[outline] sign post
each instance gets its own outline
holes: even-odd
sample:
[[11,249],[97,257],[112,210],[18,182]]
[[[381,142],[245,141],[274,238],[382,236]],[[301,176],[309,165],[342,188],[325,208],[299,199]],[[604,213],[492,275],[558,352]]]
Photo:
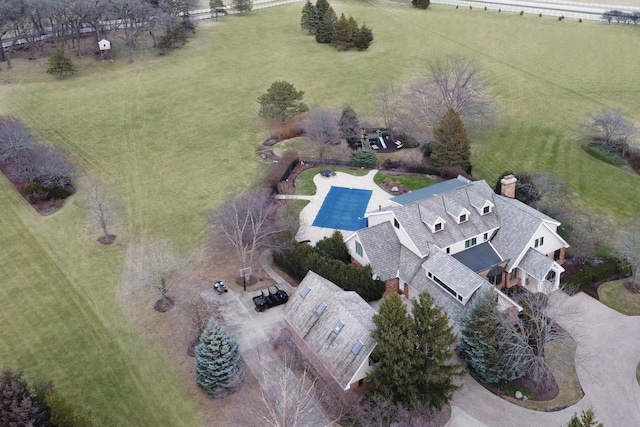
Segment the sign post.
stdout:
[[250,282],[251,271],[251,267],[247,267],[240,270],[240,274],[243,279],[243,287],[245,293],[246,291],[246,286],[248,281]]

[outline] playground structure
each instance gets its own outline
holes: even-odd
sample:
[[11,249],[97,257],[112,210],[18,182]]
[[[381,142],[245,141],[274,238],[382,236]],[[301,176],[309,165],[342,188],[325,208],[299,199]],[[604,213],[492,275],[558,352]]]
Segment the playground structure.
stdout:
[[387,151],[392,150],[401,149],[403,146],[401,141],[397,141],[390,130],[382,130],[378,129],[374,130],[369,130],[362,128],[360,130],[360,145],[364,148]]

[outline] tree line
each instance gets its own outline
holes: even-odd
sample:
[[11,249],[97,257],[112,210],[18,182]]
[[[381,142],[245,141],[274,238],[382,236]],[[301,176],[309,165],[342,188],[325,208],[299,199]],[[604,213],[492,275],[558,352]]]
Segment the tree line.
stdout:
[[198,5],[197,0],[85,0],[63,1],[13,0],[0,0],[0,40],[7,49],[0,49],[0,61],[7,62],[7,67],[11,69],[11,56],[14,45],[18,42],[23,43],[28,50],[30,59],[35,59],[38,54],[44,55],[44,38],[59,43],[63,50],[68,46],[80,56],[84,54],[81,42],[88,28],[93,37],[94,53],[97,53],[97,42],[102,39],[119,39],[126,48],[129,61],[133,63],[134,51],[143,38],[150,37],[154,46],[162,52],[183,45],[189,33],[195,31],[195,26],[189,15],[189,11]]
[[640,11],[629,12],[625,12],[617,10],[610,10],[604,12],[601,16],[601,20],[606,20],[609,24],[614,21],[619,24],[621,23],[628,24],[633,23],[635,26],[640,20]]
[[302,9],[301,24],[301,30],[306,30],[310,35],[314,35],[317,42],[330,44],[338,50],[348,50],[352,49],[365,50],[369,47],[374,38],[372,31],[364,23],[359,27],[352,15],[347,18],[342,13],[339,19],[327,0],[317,0],[315,5],[308,0]]

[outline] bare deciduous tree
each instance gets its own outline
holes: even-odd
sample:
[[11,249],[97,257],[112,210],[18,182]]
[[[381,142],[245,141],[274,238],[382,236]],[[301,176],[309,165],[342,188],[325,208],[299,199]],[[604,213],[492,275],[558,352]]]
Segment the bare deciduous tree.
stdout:
[[115,220],[115,200],[111,193],[109,192],[105,183],[99,179],[95,178],[91,178],[84,186],[84,192],[86,195],[87,208],[93,224],[97,227],[102,230],[103,235],[98,240],[104,244],[109,244],[113,242],[116,236],[110,233],[109,230],[112,226]]
[[0,160],[4,160],[15,161],[23,151],[32,148],[34,145],[34,139],[29,129],[19,121],[10,119],[3,119],[0,120]]
[[[501,354],[502,361],[509,366],[520,366],[540,390],[550,385],[552,378],[552,363],[559,367],[565,365],[570,365],[574,363],[572,347],[573,339],[570,334],[558,325],[557,321],[561,318],[573,314],[563,305],[553,305],[548,303],[548,296],[542,293],[528,295],[519,301],[524,310],[518,317],[504,316],[500,317],[501,323],[498,332],[503,350]],[[556,347],[557,356],[552,359],[548,358],[545,352],[552,342]]]
[[408,89],[407,98],[409,105],[413,112],[424,120],[431,127],[437,126],[439,122],[448,110],[452,109],[458,113],[467,128],[490,125],[495,121],[497,112],[496,100],[489,82],[480,66],[467,59],[455,56],[450,56],[443,59],[438,59],[428,62],[426,74],[413,80]]
[[323,108],[310,111],[302,127],[307,137],[312,140],[322,144],[336,144],[340,142],[342,136],[335,113],[328,109]]
[[612,226],[608,218],[595,212],[582,209],[574,204],[568,203],[562,203],[553,213],[556,218],[563,223],[562,227],[565,232],[567,240],[570,245],[570,252],[579,262],[583,264],[597,257],[597,251],[599,247],[607,246],[611,240],[611,235],[610,231]]
[[171,242],[167,239],[159,239],[157,240],[149,240],[139,245],[133,246],[129,250],[128,258],[133,279],[140,285],[149,287],[154,289],[160,293],[161,299],[156,304],[157,311],[168,311],[173,305],[173,300],[168,295],[169,290],[182,270],[186,268],[188,264],[188,259],[180,254]]
[[271,196],[268,190],[262,189],[241,195],[228,201],[210,215],[210,221],[214,228],[213,238],[220,237],[225,241],[233,246],[243,267],[252,267],[256,252],[270,245],[279,233],[291,230],[291,225],[284,221],[278,221],[275,205],[271,202]]
[[258,380],[259,386],[259,401],[249,407],[253,416],[260,420],[261,424],[274,427],[292,427],[304,425],[322,426],[330,424],[323,413],[316,394],[316,385],[317,381],[310,371],[305,368],[295,371],[290,355],[280,358],[274,353],[269,354],[259,353],[250,363]]
[[394,84],[385,84],[378,87],[379,112],[385,126],[387,128],[391,129],[396,125],[401,106],[401,102],[403,95],[401,87]]
[[35,144],[27,150],[22,150],[20,156],[16,159],[12,173],[19,180],[23,182],[33,182],[35,181],[48,188],[57,187],[61,188],[71,183],[73,177],[75,173],[75,167],[66,157],[61,151],[41,144]]
[[623,113],[620,109],[615,109],[603,108],[597,112],[588,116],[587,121],[581,125],[587,137],[595,138],[616,149],[624,156],[629,147],[630,141],[637,131],[633,123],[626,119]]
[[640,239],[638,238],[640,235],[640,219],[637,219],[620,232],[617,241],[617,248],[618,256],[628,262],[631,267],[632,273],[632,279],[634,283],[639,283],[640,275]]

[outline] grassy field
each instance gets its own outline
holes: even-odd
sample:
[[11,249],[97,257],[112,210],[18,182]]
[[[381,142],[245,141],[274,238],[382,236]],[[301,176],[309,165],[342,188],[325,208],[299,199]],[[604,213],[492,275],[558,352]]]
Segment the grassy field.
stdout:
[[606,283],[599,286],[597,291],[599,300],[604,304],[613,309],[623,314],[631,316],[636,316],[640,315],[640,294],[634,294],[630,292],[624,287],[624,283],[629,282],[631,278],[622,279]]
[[640,178],[594,159],[582,151],[574,136],[577,122],[587,113],[604,106],[620,107],[638,122],[637,64],[631,55],[620,55],[621,47],[637,45],[638,28],[467,10],[435,5],[425,12],[397,2],[331,2],[338,14],[346,12],[373,29],[376,39],[369,51],[339,53],[299,32],[300,3],[199,25],[197,36],[183,49],[165,57],[139,57],[135,64],[127,64],[124,56],[111,63],[82,59],[80,75],[66,81],[53,81],[43,72],[43,61],[16,62],[13,71],[1,70],[0,111],[20,117],[39,137],[65,149],[87,175],[101,175],[112,186],[121,203],[123,222],[115,246],[102,248],[86,230],[84,213],[80,201],[72,198],[60,213],[42,219],[19,197],[5,178],[0,180],[0,272],[0,365],[24,369],[29,378],[46,377],[54,380],[62,392],[86,404],[99,419],[110,425],[198,425],[202,422],[164,351],[133,326],[117,301],[126,244],[147,235],[171,237],[187,250],[201,246],[206,227],[206,212],[231,195],[258,184],[267,166],[253,153],[267,133],[256,118],[257,98],[274,80],[288,80],[304,91],[308,105],[340,108],[347,102],[363,115],[375,115],[375,87],[384,82],[404,83],[423,70],[427,58],[454,53],[470,57],[484,65],[500,96],[503,118],[495,132],[472,135],[474,174],[491,182],[505,169],[553,172],[567,179],[578,203],[607,210],[615,221],[630,219],[640,211]]

